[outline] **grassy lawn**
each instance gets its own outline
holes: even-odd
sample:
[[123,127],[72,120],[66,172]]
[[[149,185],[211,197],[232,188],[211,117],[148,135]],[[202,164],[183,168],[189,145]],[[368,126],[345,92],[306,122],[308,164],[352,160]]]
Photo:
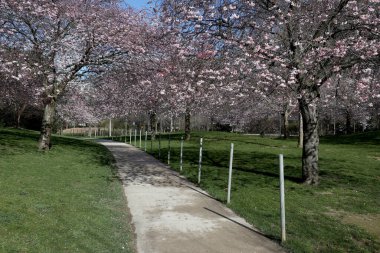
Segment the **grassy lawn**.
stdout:
[[0,129],[0,252],[133,252],[131,229],[129,225],[126,209],[126,203],[121,185],[114,173],[112,156],[103,146],[89,142],[66,138],[53,138],[53,149],[47,153],[37,152],[37,133],[25,131],[6,129]]
[[[278,153],[285,156],[287,240],[284,246],[292,252],[380,252],[380,132],[362,134],[345,137],[322,138],[320,149],[320,166],[321,184],[317,188],[300,184],[301,172],[301,150],[296,147],[296,139],[286,140],[225,133],[205,132],[194,134],[191,141],[185,143],[184,154],[184,168],[182,173],[193,182],[197,182],[199,137],[204,136],[204,145],[201,187],[221,201],[226,202],[229,153],[230,142],[234,142],[235,146],[231,208],[269,236],[278,240],[280,235],[279,205]],[[172,135],[171,167],[179,172],[179,135]],[[162,136],[161,161],[167,162],[168,141],[166,136]],[[158,143],[156,140],[153,144],[153,155],[158,157]],[[151,153],[149,141],[147,151]]]

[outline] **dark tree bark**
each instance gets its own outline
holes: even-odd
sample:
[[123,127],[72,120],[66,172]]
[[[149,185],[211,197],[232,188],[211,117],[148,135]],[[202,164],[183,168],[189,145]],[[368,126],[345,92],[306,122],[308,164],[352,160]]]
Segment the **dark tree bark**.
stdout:
[[151,139],[154,140],[155,140],[157,132],[157,116],[156,112],[150,112],[150,118],[151,134]]
[[318,127],[318,118],[316,101],[312,98],[306,99],[304,97],[299,99],[299,103],[300,109],[302,115],[303,123],[303,128],[304,136],[303,141],[302,164],[302,179],[305,184],[313,185],[317,185],[319,182],[318,155],[319,142]]
[[351,122],[351,114],[349,110],[346,110],[346,134],[350,134],[352,133]]
[[298,143],[298,148],[302,148],[303,146],[303,140],[304,136],[303,129],[303,120],[301,112],[299,114],[299,128]]
[[186,108],[185,117],[185,140],[188,141],[190,140],[191,136],[191,112],[189,107]]
[[54,120],[55,113],[56,107],[56,102],[55,98],[51,98],[47,100],[46,100],[44,104],[44,112],[41,131],[39,140],[39,144],[38,146],[40,151],[46,151],[50,150],[51,146],[51,137]]

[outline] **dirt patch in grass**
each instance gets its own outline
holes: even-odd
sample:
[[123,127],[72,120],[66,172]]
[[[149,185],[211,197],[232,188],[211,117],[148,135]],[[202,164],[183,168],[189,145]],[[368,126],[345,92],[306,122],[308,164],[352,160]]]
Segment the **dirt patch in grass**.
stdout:
[[374,156],[376,157],[371,157],[374,159],[378,161],[380,161],[380,157]]
[[339,218],[343,223],[355,225],[365,230],[369,233],[375,236],[380,242],[380,214],[357,214],[349,213],[341,211],[333,210],[332,209],[325,213],[327,214],[327,215]]

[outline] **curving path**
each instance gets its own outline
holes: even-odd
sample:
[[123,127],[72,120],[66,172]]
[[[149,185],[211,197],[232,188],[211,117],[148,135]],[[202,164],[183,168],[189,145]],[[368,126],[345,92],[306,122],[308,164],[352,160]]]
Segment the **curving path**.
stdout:
[[279,245],[262,235],[258,231],[219,202],[215,200],[206,193],[171,170],[164,164],[142,151],[130,145],[111,141],[102,140],[98,142],[107,147],[114,154],[119,170],[119,174],[123,182],[125,193],[135,229],[138,253],[248,253],[285,252]]

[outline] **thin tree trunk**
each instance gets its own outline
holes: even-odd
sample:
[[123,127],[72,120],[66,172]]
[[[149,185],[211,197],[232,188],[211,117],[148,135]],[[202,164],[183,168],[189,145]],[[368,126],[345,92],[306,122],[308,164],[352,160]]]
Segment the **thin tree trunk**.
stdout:
[[284,119],[284,127],[283,125],[284,129],[284,139],[287,139],[289,136],[289,112],[287,111],[285,111],[283,117],[284,115],[283,121]]
[[53,128],[54,118],[55,114],[56,102],[54,98],[51,98],[50,101],[45,104],[44,113],[42,122],[42,126],[39,141],[39,150],[42,151],[46,151],[50,149],[52,145],[51,142],[52,126]]
[[16,125],[17,123],[17,128],[20,128],[21,117],[27,106],[26,104],[23,104],[19,110],[17,110],[17,120]]
[[298,143],[298,148],[302,148],[303,146],[303,140],[304,136],[303,129],[303,120],[301,112],[299,114],[299,128]]
[[174,128],[174,122],[172,114],[170,117],[170,132],[173,132]]
[[283,120],[283,135],[284,139],[287,139],[289,136],[289,122],[290,108],[288,100],[284,105],[283,108],[282,118]]
[[349,110],[347,110],[346,113],[346,134],[350,134],[352,133],[351,122],[351,114]]
[[154,140],[155,140],[155,139],[157,132],[157,116],[156,112],[150,112],[150,118],[151,134],[151,139]]
[[109,122],[109,137],[112,137],[112,120],[110,117]]
[[191,136],[191,115],[190,108],[188,107],[186,108],[185,117],[185,140],[188,141],[190,140]]
[[302,177],[304,184],[315,185],[319,184],[318,165],[318,152],[319,144],[318,125],[318,121],[317,108],[316,101],[310,102],[306,101],[303,97],[299,100],[300,110],[302,114],[304,138],[303,139],[302,165]]

